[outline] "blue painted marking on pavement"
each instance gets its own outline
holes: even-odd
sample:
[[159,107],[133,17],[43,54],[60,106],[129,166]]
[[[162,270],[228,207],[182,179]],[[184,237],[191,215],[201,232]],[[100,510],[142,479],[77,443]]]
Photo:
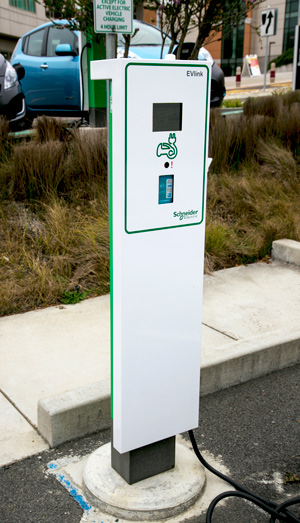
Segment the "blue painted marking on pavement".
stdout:
[[49,469],[54,469],[58,468],[58,465],[55,463],[52,462],[47,465]]
[[[86,502],[82,495],[79,493],[77,488],[73,486],[69,480],[62,474],[55,474],[55,475],[59,482],[67,489],[70,494],[80,506],[83,510],[88,511],[92,508],[90,504]],[[57,467],[52,467],[55,468]]]

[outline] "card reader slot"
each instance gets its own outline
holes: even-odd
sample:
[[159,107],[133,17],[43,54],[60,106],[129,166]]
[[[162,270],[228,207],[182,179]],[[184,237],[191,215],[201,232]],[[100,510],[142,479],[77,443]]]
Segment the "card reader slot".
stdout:
[[159,176],[159,188],[158,203],[161,204],[173,203],[174,191],[174,175],[163,175]]

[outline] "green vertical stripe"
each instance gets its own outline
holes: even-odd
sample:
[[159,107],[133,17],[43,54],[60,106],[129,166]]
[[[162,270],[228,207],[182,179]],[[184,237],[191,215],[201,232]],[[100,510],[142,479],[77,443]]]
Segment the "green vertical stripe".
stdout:
[[112,153],[113,149],[112,134],[112,122],[111,99],[111,85],[112,83],[110,79],[107,83],[108,83],[108,98],[107,102],[108,126],[108,157],[109,175],[108,180],[109,202],[109,211],[110,233],[110,320],[111,352],[111,417],[113,420],[113,195],[113,175],[112,177],[113,169],[113,164]]

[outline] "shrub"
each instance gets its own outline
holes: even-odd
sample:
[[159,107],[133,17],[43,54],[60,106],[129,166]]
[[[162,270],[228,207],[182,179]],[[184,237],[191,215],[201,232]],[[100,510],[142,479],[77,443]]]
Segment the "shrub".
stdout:
[[70,145],[68,157],[66,160],[65,168],[68,174],[72,188],[73,195],[77,192],[83,197],[94,199],[100,190],[106,192],[107,184],[107,150],[106,133],[101,129],[92,130],[84,131],[75,135],[74,139]]
[[33,142],[15,147],[10,162],[2,168],[2,185],[7,197],[13,198],[17,200],[33,201],[56,194],[62,189],[64,174],[64,161],[66,150],[64,144],[57,141],[49,141],[37,146]]
[[253,98],[251,97],[246,100],[244,104],[244,115],[247,117],[258,115],[266,116],[270,117],[277,118],[279,114],[281,106],[281,102],[277,97],[271,96],[265,96],[261,97]]
[[41,116],[34,120],[33,128],[35,131],[35,138],[38,143],[42,143],[50,141],[54,141],[58,140],[61,141],[65,141],[71,139],[73,135],[71,131],[67,128],[63,121],[53,117]]
[[4,162],[7,160],[11,152],[12,144],[12,142],[9,136],[9,123],[7,119],[3,116],[1,114],[0,119],[0,160]]
[[[46,200],[56,196],[65,198],[70,201],[77,198],[85,198],[94,199],[98,193],[106,192],[107,180],[106,134],[101,129],[89,132],[84,135],[75,131],[68,133],[60,132],[61,127],[50,120],[41,118],[38,122],[37,126],[40,130],[36,138],[31,142],[14,147],[10,161],[0,167],[0,189],[2,197],[31,202],[43,199]],[[60,139],[52,139],[57,135]]]
[[275,59],[271,61],[268,65],[268,69],[272,68],[271,67],[271,63],[274,62],[275,62],[276,67],[278,67],[292,63],[293,63],[294,48],[290,48],[284,52]]

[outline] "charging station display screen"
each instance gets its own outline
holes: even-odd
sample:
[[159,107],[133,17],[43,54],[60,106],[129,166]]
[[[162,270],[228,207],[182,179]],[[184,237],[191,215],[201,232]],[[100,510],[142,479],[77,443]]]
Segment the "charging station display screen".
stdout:
[[168,131],[182,131],[182,103],[153,103],[153,132]]

